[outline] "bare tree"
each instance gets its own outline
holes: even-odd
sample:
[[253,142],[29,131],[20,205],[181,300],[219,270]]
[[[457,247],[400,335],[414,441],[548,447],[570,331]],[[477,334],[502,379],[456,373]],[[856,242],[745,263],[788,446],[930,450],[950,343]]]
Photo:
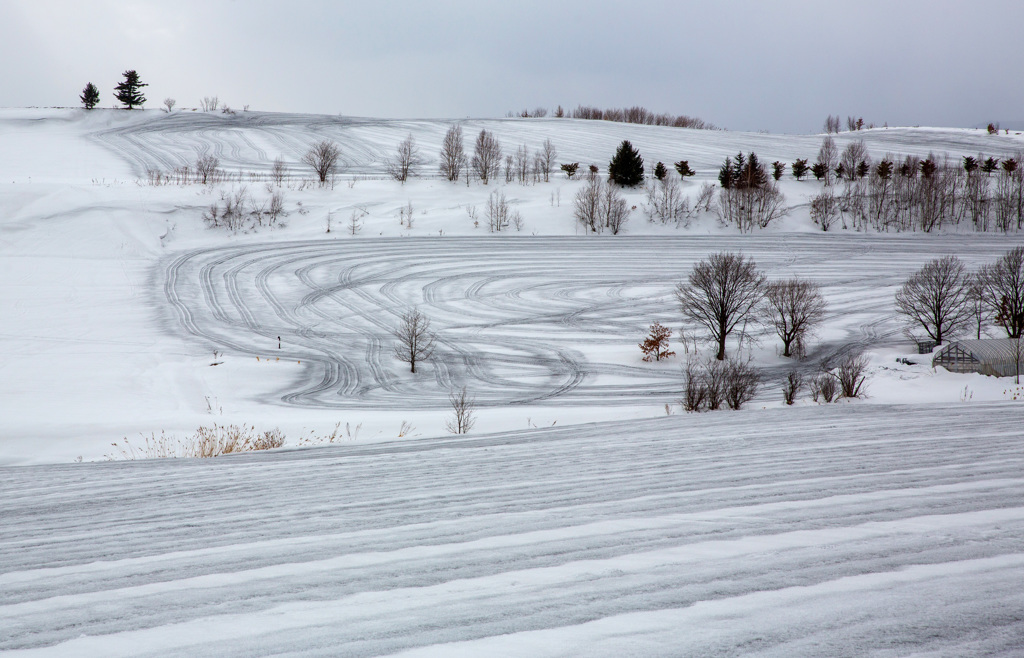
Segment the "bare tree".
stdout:
[[832,374],[838,382],[842,396],[848,398],[858,398],[864,396],[864,385],[866,381],[866,370],[868,366],[868,360],[862,355],[848,353],[840,362]]
[[742,405],[752,400],[756,395],[761,383],[761,373],[748,361],[742,362],[735,359],[731,359],[726,362],[724,377],[724,398],[730,409],[737,410],[741,409]]
[[[826,185],[832,185],[832,180],[833,172],[838,163],[839,156],[838,149],[833,138],[830,135],[826,135],[822,142],[817,158],[816,163],[822,166],[824,170],[824,179]],[[838,127],[838,117],[836,117],[837,125]]]
[[210,112],[214,111],[218,108],[219,104],[219,100],[217,96],[213,96],[211,97],[203,97],[201,100],[201,108],[203,112]]
[[410,364],[411,372],[416,373],[416,363],[430,358],[434,350],[436,338],[435,334],[430,331],[430,320],[417,309],[413,308],[404,313],[400,318],[400,323],[393,333],[398,342],[395,348],[395,355],[398,360]]
[[834,116],[829,113],[824,124],[824,131],[828,134],[840,132],[840,119],[838,115]]
[[215,181],[220,159],[214,156],[206,154],[198,155],[195,165],[198,180],[201,184],[206,185]]
[[739,325],[755,318],[755,311],[763,299],[766,282],[766,276],[757,270],[755,262],[739,254],[724,252],[714,254],[694,265],[687,282],[678,283],[676,293],[683,315],[707,329],[718,348],[716,358],[720,361],[725,359],[725,346],[727,337]]
[[274,161],[271,172],[271,177],[278,186],[282,185],[287,171],[284,159],[279,155]]
[[1024,247],[1015,247],[994,263],[984,266],[979,274],[985,290],[984,295],[986,303],[995,315],[995,323],[1005,329],[1009,338],[1020,338],[1024,332]]
[[542,146],[539,161],[541,164],[541,171],[543,175],[544,182],[549,182],[549,177],[557,158],[557,152],[550,139],[546,139]]
[[574,214],[578,222],[590,232],[601,233],[605,230],[609,230],[614,234],[620,233],[628,219],[630,208],[617,186],[605,182],[594,176],[586,186],[578,191],[574,201]]
[[805,336],[810,329],[824,318],[827,304],[817,284],[806,280],[792,278],[787,280],[772,282],[766,287],[765,302],[765,314],[770,325],[774,327],[784,346],[783,356],[792,357],[795,345],[797,355],[801,355]]
[[985,300],[985,286],[978,272],[969,274],[968,308],[971,319],[971,323],[976,326],[976,338],[981,340],[981,334],[987,308]]
[[165,107],[165,112],[170,113],[173,109],[176,103],[175,99],[169,97],[164,99],[163,104]]
[[453,183],[458,181],[463,170],[466,166],[467,160],[463,144],[463,135],[461,125],[451,125],[445,136],[440,153],[439,171],[445,178]]
[[386,169],[389,175],[394,179],[404,184],[409,177],[411,168],[419,162],[418,154],[419,150],[416,146],[415,141],[411,133],[398,146],[394,157],[388,159],[385,163]]
[[477,176],[486,184],[493,178],[500,174],[502,161],[502,151],[500,143],[494,135],[482,129],[476,140],[474,154],[472,160],[472,167]]
[[969,304],[970,278],[963,263],[954,256],[947,256],[928,263],[909,278],[895,295],[896,311],[904,316],[910,327],[909,331],[919,327],[940,346],[946,338],[966,329],[972,318]]
[[506,230],[511,226],[521,231],[523,222],[520,213],[512,208],[503,192],[496,190],[489,195],[485,212],[488,222],[488,227],[491,232],[500,232]]
[[789,372],[785,381],[782,389],[784,400],[787,405],[793,405],[796,399],[797,394],[803,385],[803,377],[799,372],[794,370]]
[[302,156],[301,161],[312,168],[318,177],[321,184],[325,183],[328,177],[336,171],[338,161],[340,157],[340,149],[335,143],[329,140],[323,140],[311,146],[309,150]]
[[869,166],[870,164],[870,158],[866,146],[862,140],[856,140],[848,144],[844,150],[840,159],[840,162],[849,180],[854,180],[862,162]]
[[472,429],[475,424],[476,420],[474,416],[475,402],[475,398],[468,395],[466,387],[462,387],[460,391],[452,391],[449,395],[449,399],[452,409],[452,416],[445,423],[446,430],[453,434],[466,434]]

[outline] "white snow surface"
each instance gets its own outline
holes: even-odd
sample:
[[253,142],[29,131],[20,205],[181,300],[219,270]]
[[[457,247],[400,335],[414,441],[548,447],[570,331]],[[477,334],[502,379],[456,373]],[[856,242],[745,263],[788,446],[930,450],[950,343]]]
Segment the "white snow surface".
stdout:
[[[938,255],[953,253],[975,268],[1023,242],[1020,234],[872,234],[815,228],[805,206],[818,184],[783,179],[790,215],[767,229],[743,236],[704,214],[682,229],[647,222],[642,192],[626,193],[634,210],[624,236],[577,236],[571,202],[581,183],[556,172],[547,184],[450,184],[436,176],[436,153],[450,122],[278,114],[2,109],[0,121],[0,650],[15,655],[760,655],[1024,655],[1024,469],[1024,389],[1002,379],[946,373],[915,353],[893,312],[892,295],[908,274]],[[799,368],[812,372],[821,358],[864,349],[871,360],[867,399],[830,405],[781,403],[779,384],[793,365],[764,328],[750,327],[748,351],[767,376],[760,396],[743,411],[682,415],[680,363],[701,344],[679,315],[672,291],[694,262],[722,249],[751,255],[771,278],[799,275],[821,283],[830,309]],[[763,161],[815,158],[821,137],[689,130],[557,119],[464,120],[467,147],[481,128],[495,132],[507,153],[551,139],[562,162],[606,165],[619,141],[630,138],[649,164],[687,159],[699,174],[683,188],[692,196],[728,155],[754,150]],[[206,460],[103,461],[128,439],[137,446],[154,433],[181,436],[214,423],[283,429],[285,449]],[[892,128],[836,137],[863,139],[872,154],[1008,155],[1024,149],[1021,136],[936,128]],[[232,233],[203,226],[202,211],[243,187],[258,204],[280,188],[288,214],[277,227]],[[429,316],[439,337],[437,354],[414,376],[392,354],[391,327],[413,305]],[[216,155],[233,180],[212,185],[149,185],[148,172],[190,164],[200,152]],[[299,158],[311,143],[327,137],[342,148],[343,169],[328,187],[313,186]],[[449,391],[462,385],[477,397],[479,422],[468,438],[445,435]],[[524,217],[523,231],[488,234],[482,207],[498,188]],[[386,179],[384,161],[408,133],[415,137],[423,160],[405,185]],[[674,360],[643,364],[637,345],[655,319],[673,328]],[[327,435],[341,422],[343,444],[299,448],[299,439]],[[280,155],[289,169],[283,188],[269,185],[270,163]],[[354,209],[366,211],[355,236],[347,228]],[[413,226],[400,224],[400,208],[412,203]]]

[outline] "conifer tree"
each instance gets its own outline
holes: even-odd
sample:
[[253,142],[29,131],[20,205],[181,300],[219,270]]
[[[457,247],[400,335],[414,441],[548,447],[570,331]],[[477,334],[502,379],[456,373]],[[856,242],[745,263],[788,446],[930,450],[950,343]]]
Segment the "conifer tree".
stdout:
[[792,175],[799,181],[807,174],[809,168],[807,159],[796,159],[793,164],[791,170]]
[[100,97],[98,88],[92,83],[88,82],[83,91],[80,99],[85,109],[92,110],[99,101]]
[[682,160],[674,164],[675,168],[681,177],[684,178],[693,176],[697,173],[691,168],[686,160]]
[[124,80],[116,85],[115,90],[115,98],[130,110],[137,106],[142,106],[147,100],[141,92],[141,88],[149,85],[141,82],[139,76],[135,70],[128,70],[123,73]]
[[776,161],[772,163],[773,171],[772,175],[775,181],[779,181],[783,174],[786,167],[786,164],[780,161]]
[[609,180],[621,186],[632,187],[642,184],[644,179],[643,160],[639,153],[628,140],[624,140],[620,145],[609,165]]
[[667,173],[667,169],[663,163],[659,161],[656,165],[654,171],[654,175],[656,179],[660,181],[664,181],[666,177]]

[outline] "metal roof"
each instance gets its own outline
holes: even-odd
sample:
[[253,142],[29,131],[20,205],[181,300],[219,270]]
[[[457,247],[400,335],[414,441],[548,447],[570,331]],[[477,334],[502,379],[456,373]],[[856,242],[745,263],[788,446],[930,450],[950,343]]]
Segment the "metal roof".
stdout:
[[[955,345],[959,345],[964,351],[969,352],[977,361],[992,363],[1014,363],[1018,354],[1017,339],[1002,338],[1001,339],[961,340],[950,343],[943,351],[951,348]],[[1024,339],[1022,339],[1020,349],[1024,352]]]

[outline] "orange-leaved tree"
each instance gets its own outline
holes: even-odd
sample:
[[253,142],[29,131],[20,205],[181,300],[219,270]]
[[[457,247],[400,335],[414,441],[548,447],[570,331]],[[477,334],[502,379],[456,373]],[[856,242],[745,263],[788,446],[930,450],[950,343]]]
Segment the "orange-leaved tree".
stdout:
[[642,342],[638,344],[644,354],[643,361],[648,362],[653,360],[658,361],[676,354],[668,349],[668,344],[672,331],[658,322],[654,322],[651,326],[649,336]]

